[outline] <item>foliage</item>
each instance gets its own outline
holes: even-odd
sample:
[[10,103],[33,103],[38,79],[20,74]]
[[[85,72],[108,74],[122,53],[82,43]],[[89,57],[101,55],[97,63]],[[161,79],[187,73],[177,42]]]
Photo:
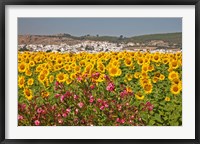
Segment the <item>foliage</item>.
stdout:
[[70,53],[20,52],[18,54],[18,126],[25,126],[37,125],[47,126],[61,125],[70,126],[78,126],[82,125],[87,126],[172,126],[178,126],[182,125],[182,53],[153,53],[131,52],[121,51],[123,52],[104,52],[91,54],[86,52],[74,54]]

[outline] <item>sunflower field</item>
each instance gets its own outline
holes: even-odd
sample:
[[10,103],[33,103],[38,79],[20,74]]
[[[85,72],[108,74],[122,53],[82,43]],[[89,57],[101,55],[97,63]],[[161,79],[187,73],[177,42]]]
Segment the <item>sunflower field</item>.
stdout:
[[32,52],[18,52],[18,125],[21,126],[182,126],[182,52],[170,53],[160,53],[120,51],[120,52],[107,52],[91,53],[85,52],[73,54],[74,53]]

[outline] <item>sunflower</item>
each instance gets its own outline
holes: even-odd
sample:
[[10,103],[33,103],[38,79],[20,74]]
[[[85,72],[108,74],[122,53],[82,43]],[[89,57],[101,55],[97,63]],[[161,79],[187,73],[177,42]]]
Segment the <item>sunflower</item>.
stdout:
[[42,69],[41,65],[38,65],[36,68],[35,72],[39,73]]
[[66,78],[66,82],[68,86],[72,81],[70,78]]
[[159,53],[155,53],[152,58],[152,61],[157,62],[161,61],[160,60],[160,54]]
[[58,57],[56,60],[56,64],[61,65],[63,64],[63,60],[62,57]]
[[110,62],[112,63],[111,64],[115,66],[119,66],[118,67],[120,66],[120,62],[118,60],[114,60]]
[[43,84],[45,87],[49,87],[49,80],[46,78]]
[[140,72],[135,72],[134,74],[134,78],[138,79],[140,76]]
[[30,100],[33,98],[32,91],[31,89],[25,88],[24,90],[24,94],[27,99]]
[[142,71],[141,76],[142,79],[149,78],[148,73],[147,72],[143,72]]
[[161,75],[161,73],[160,72],[156,72],[155,74],[154,72],[154,77],[155,77],[159,78]]
[[22,73],[26,71],[26,69],[27,66],[25,62],[20,62],[22,63],[18,64],[18,70],[21,74]]
[[179,64],[177,60],[172,60],[169,65],[170,65],[171,68],[176,69],[179,67]]
[[19,88],[23,88],[24,86],[25,80],[24,76],[19,76],[18,79],[18,84]]
[[131,88],[132,87],[126,87],[126,91],[130,93],[132,93],[133,92]]
[[118,54],[119,61],[120,60],[124,59],[123,58],[123,55],[120,51]]
[[159,80],[164,80],[165,78],[165,77],[162,73],[159,78]]
[[105,74],[101,74],[97,80],[97,82],[103,82],[105,80],[104,75]]
[[18,54],[18,63],[21,63],[23,60],[22,56]]
[[151,82],[151,80],[146,78],[142,79],[140,79],[140,84],[143,88],[144,86],[144,85],[152,83]]
[[71,73],[70,76],[71,81],[72,80],[76,79],[76,74],[75,73]]
[[45,98],[49,96],[49,92],[47,91],[43,91],[41,94],[43,98]]
[[132,59],[130,58],[125,58],[124,60],[124,64],[128,67],[132,66],[133,62],[132,64]]
[[178,85],[175,84],[171,86],[170,90],[172,94],[176,95],[180,93],[181,89]]
[[85,60],[81,60],[79,63],[80,66],[85,66],[86,65],[86,61]]
[[76,73],[80,73],[81,71],[81,67],[76,65],[74,68],[74,72]]
[[65,77],[66,79],[66,75],[63,73],[61,71],[58,75],[57,73],[56,80],[61,83],[62,82],[66,81]]
[[70,71],[71,69],[69,64],[65,64],[63,67],[65,71]]
[[42,61],[40,56],[38,54],[34,59],[35,63],[41,63]]
[[31,76],[32,74],[32,72],[28,69],[27,68],[25,72],[26,76]]
[[43,74],[41,72],[38,76],[38,80],[40,83],[44,83],[44,82],[46,78],[47,77]]
[[144,98],[144,95],[143,95],[139,92],[135,94],[136,99],[141,100],[145,99]]
[[168,58],[163,58],[162,61],[162,63],[167,64],[168,64],[169,60]]
[[170,97],[165,97],[165,101],[168,101],[166,102],[170,101]]
[[131,81],[133,77],[133,75],[129,73],[130,74],[126,74],[125,78],[129,81]]
[[148,67],[148,71],[153,71],[154,70],[154,66],[150,65]]
[[109,69],[109,75],[114,77],[117,76],[121,75],[121,69],[119,69],[119,68],[115,66],[111,66]]
[[105,72],[105,65],[104,67],[103,63],[99,62],[101,63],[97,63],[97,70],[103,73]]
[[149,65],[145,64],[143,65],[142,66],[142,71],[144,72],[148,72],[148,66]]
[[35,65],[35,63],[32,59],[29,63],[30,67],[34,67]]
[[169,73],[168,78],[170,81],[173,81],[173,79],[177,78],[178,80],[179,76],[178,72],[173,71]]
[[142,58],[138,58],[137,63],[139,64],[137,65],[142,65],[144,63],[144,59]]
[[52,75],[50,75],[49,80],[51,84],[54,80],[54,76]]
[[29,86],[33,85],[34,81],[34,80],[35,79],[32,78],[28,79],[27,83]]
[[175,84],[179,84],[180,80],[178,77],[176,77],[172,79],[172,83]]
[[76,62],[72,62],[70,66],[71,69],[73,69],[77,66]]
[[152,80],[154,82],[152,83],[157,83],[159,79],[159,78],[154,76]]
[[83,70],[87,73],[91,73],[90,72],[93,68],[94,67],[91,63],[87,63],[85,69]]
[[49,71],[49,70],[45,68],[40,72],[46,76],[48,76],[50,72]]
[[152,85],[150,84],[146,84],[145,83],[144,88],[146,94],[150,94],[152,91]]

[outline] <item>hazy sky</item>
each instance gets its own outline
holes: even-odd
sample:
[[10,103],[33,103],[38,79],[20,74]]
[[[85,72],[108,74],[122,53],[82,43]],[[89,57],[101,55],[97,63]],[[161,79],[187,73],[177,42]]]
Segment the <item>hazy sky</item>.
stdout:
[[76,36],[81,36],[89,34],[95,36],[99,33],[99,36],[105,35],[112,36],[118,36],[122,35],[126,37],[148,34],[161,33],[182,32],[182,18],[18,18],[18,34],[28,34],[43,35],[63,33],[67,33]]

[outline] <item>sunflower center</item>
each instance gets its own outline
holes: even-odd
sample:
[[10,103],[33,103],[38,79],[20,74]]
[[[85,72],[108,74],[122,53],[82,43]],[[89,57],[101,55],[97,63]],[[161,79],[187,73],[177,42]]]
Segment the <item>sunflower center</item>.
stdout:
[[158,60],[158,56],[155,56],[154,59],[157,60]]
[[117,73],[117,69],[116,68],[112,68],[111,71],[112,74],[116,74]]
[[28,89],[26,92],[27,97],[28,96],[30,96],[30,91]]
[[126,60],[126,62],[129,66],[131,63],[131,61],[130,60]]
[[22,65],[21,64],[20,69],[24,70],[22,69],[25,69],[25,67],[26,66]]
[[151,90],[151,86],[149,85],[145,85],[144,88],[146,91],[150,91]]
[[174,87],[173,89],[176,93],[178,91],[178,87]]
[[44,75],[41,75],[40,78],[42,80],[45,78]]
[[177,65],[177,62],[173,62],[172,65],[174,67],[178,66]]
[[20,82],[21,86],[23,83],[23,79],[21,79]]
[[171,77],[174,78],[176,77],[176,74],[172,74]]
[[59,77],[60,80],[63,80],[64,78],[63,74],[62,76],[61,74]]

